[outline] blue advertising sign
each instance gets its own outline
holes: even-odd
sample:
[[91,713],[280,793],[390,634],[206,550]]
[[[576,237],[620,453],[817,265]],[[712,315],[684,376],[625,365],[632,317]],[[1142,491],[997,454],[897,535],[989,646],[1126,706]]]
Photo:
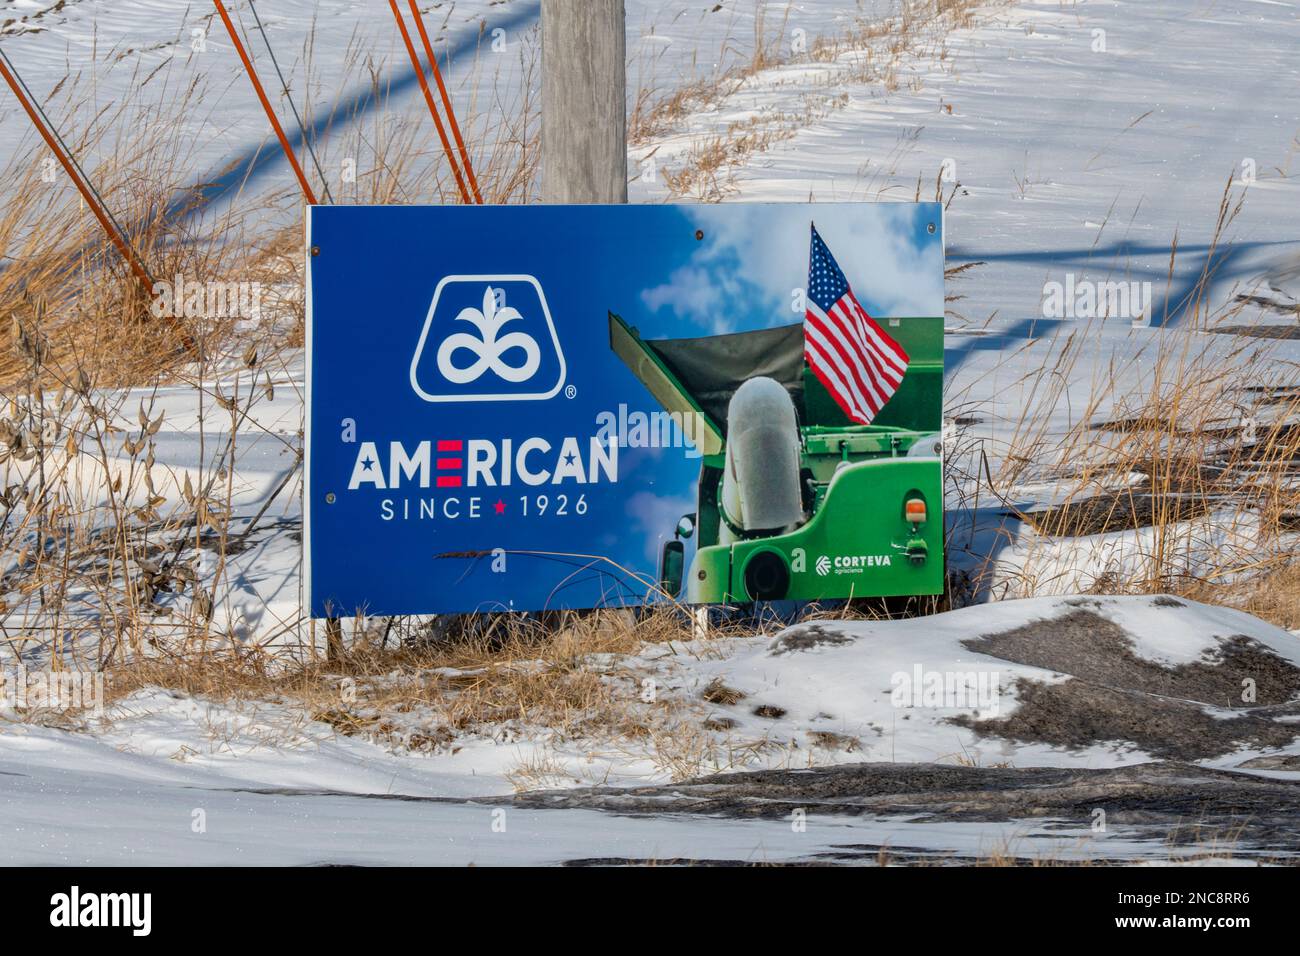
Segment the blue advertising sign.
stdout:
[[308,214],[307,425],[304,557],[309,614],[316,617],[627,606],[672,599],[693,603],[935,593],[942,587],[941,425],[943,288],[942,211],[937,203],[578,206],[311,207]]

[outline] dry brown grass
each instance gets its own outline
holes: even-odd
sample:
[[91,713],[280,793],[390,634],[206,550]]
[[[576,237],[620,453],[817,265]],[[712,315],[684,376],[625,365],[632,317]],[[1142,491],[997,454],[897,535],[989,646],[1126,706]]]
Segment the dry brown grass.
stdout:
[[[279,329],[278,347],[296,347],[302,342],[302,199],[294,185],[253,195],[240,189],[220,213],[188,216],[204,202],[192,179],[201,166],[197,148],[222,126],[209,75],[185,71],[172,62],[150,73],[135,70],[131,97],[98,109],[92,73],[116,63],[107,59],[59,79],[42,104],[155,280],[184,276],[190,282],[258,282],[264,287],[265,325]],[[246,331],[227,321],[176,328],[150,315],[150,301],[60,168],[51,179],[52,160],[21,114],[8,120],[25,145],[2,175],[7,200],[0,212],[0,246],[5,256],[0,277],[0,384],[8,388],[30,370],[12,346],[11,314],[31,324],[38,302],[48,350],[43,371],[50,385],[75,381],[83,371],[98,390],[169,381],[195,362],[196,353],[183,347],[184,338],[202,338],[202,360],[214,364],[249,347]],[[377,106],[364,116],[326,114],[327,135],[315,146],[337,202],[377,204],[457,202],[456,188],[421,102],[392,105],[386,72],[353,38],[340,65],[330,64],[329,81],[338,104],[365,87]],[[486,203],[527,202],[532,195],[538,157],[537,44],[524,43],[520,54],[521,98],[504,110],[491,90],[471,90],[470,110],[461,118]],[[310,98],[303,105],[307,125],[320,119]],[[314,34],[307,39],[305,59],[311,71]],[[301,148],[300,158],[319,181]]]
[[[675,82],[668,94],[660,94],[655,73],[656,63],[637,63],[637,68],[642,74],[628,122],[628,143],[636,145],[669,131],[684,118],[715,104],[739,88],[745,79],[768,67],[784,62],[783,50],[791,12],[787,5],[774,32],[770,29],[767,5],[760,4],[756,6],[751,46],[747,55],[740,54],[730,35],[719,52],[713,70],[706,75],[701,75],[701,64],[695,61],[696,78],[686,82]],[[735,28],[736,10],[733,6],[728,27]]]
[[[1084,377],[1078,365],[1097,345],[1090,339],[1117,318],[1105,315],[1081,323],[1064,341],[1052,343],[1041,366],[1032,368],[1006,390],[1018,395],[1010,439],[991,456],[977,439],[967,443],[960,433],[948,463],[948,479],[961,490],[962,508],[998,502],[1035,532],[1020,570],[986,564],[974,587],[993,587],[995,596],[1019,596],[1081,589],[1104,593],[1184,593],[1230,587],[1260,574],[1286,568],[1293,560],[1300,501],[1300,399],[1293,389],[1294,366],[1275,357],[1275,340],[1217,333],[1237,322],[1246,303],[1236,299],[1215,311],[1207,300],[1216,260],[1209,255],[1187,302],[1188,323],[1166,333],[1136,332],[1151,337],[1145,344]],[[1055,505],[1025,515],[1013,503],[1018,486],[1049,484],[1057,492]],[[1210,248],[1219,246],[1243,204],[1229,179],[1220,202]],[[1131,532],[1116,560],[1098,558],[1102,547],[1085,543],[1091,535]],[[1055,415],[1068,408],[1071,425],[1061,432]],[[1171,279],[1178,247],[1175,240],[1170,263]],[[1001,462],[995,474],[988,463],[990,456]]]
[[111,701],[147,687],[165,687],[214,701],[281,699],[300,705],[346,734],[373,728],[386,716],[427,708],[435,724],[450,732],[491,730],[506,722],[548,727],[570,736],[594,732],[639,735],[635,713],[644,693],[637,673],[617,658],[637,653],[644,646],[689,640],[689,625],[671,610],[634,616],[624,612],[566,613],[545,617],[501,616],[472,620],[458,633],[431,638],[428,622],[376,620],[355,621],[343,654],[330,661],[321,656],[220,648],[165,649],[108,666],[107,690]]
[[689,196],[701,201],[718,201],[736,191],[728,173],[741,165],[753,154],[765,151],[777,143],[791,138],[801,129],[847,102],[847,93],[809,104],[799,113],[766,113],[729,124],[723,132],[693,141],[682,165],[664,170],[663,177],[673,197]]
[[[206,78],[176,69],[171,62],[148,76],[132,75],[133,96],[93,112],[90,73],[113,66],[101,62],[62,79],[42,102],[156,280],[261,285],[260,318],[222,316],[184,319],[178,332],[150,314],[150,303],[61,171],[47,183],[44,149],[30,131],[6,176],[8,201],[0,212],[0,246],[7,253],[0,279],[0,635],[8,654],[32,654],[52,666],[93,670],[146,657],[195,667],[200,685],[228,669],[236,685],[267,663],[267,648],[248,645],[204,663],[203,654],[240,644],[215,612],[228,599],[227,558],[241,542],[233,532],[235,471],[250,435],[283,444],[287,463],[302,455],[295,436],[274,434],[258,422],[258,411],[274,396],[274,386],[295,387],[288,363],[303,341],[302,203],[290,187],[250,197],[239,190],[221,209],[193,218],[165,212],[192,190],[197,139],[185,122],[217,125]],[[366,76],[378,107],[335,136],[317,145],[327,178],[350,166],[356,179],[333,182],[337,200],[374,203],[453,201],[455,190],[421,101],[401,110],[389,104],[384,68],[353,47],[342,72],[329,65],[339,102]],[[462,122],[485,197],[490,203],[528,200],[537,162],[536,43],[521,52],[522,94],[510,112],[479,90]],[[199,436],[199,457],[180,471],[157,462],[158,432],[164,424],[156,391],[165,384],[188,389],[198,406],[198,422],[174,426]],[[289,619],[266,643],[281,643],[300,623]],[[199,554],[215,555],[216,572],[198,573]],[[281,488],[286,502],[298,488]],[[303,113],[312,124],[313,103]]]
[[[750,622],[717,627],[704,640],[695,635],[691,617],[672,607],[634,611],[556,612],[539,615],[502,615],[457,619],[447,628],[447,619],[358,619],[347,622],[339,653],[329,658],[308,648],[259,649],[255,647],[206,646],[195,639],[187,649],[158,645],[106,667],[108,702],[123,702],[137,692],[163,688],[231,710],[281,708],[272,722],[298,741],[308,720],[324,723],[341,736],[362,738],[392,751],[454,753],[475,739],[522,745],[508,777],[519,790],[578,782],[598,785],[617,763],[648,763],[669,780],[683,780],[715,772],[791,762],[793,742],[736,736],[731,726],[711,721],[714,702],[737,693],[720,685],[691,693],[678,686],[675,663],[723,657],[733,636],[754,636]],[[849,744],[847,740],[824,746],[828,757]]]
[[[602,783],[591,775],[615,760],[649,761],[671,780],[683,780],[713,771],[739,768],[780,747],[767,740],[737,740],[706,727],[706,703],[661,685],[662,675],[645,658],[709,655],[709,648],[692,639],[690,619],[672,608],[641,612],[557,613],[538,617],[515,615],[466,620],[464,629],[435,636],[428,621],[355,620],[344,652],[330,661],[316,655],[304,661],[227,648],[192,648],[188,655],[160,648],[106,668],[108,701],[121,701],[136,692],[161,687],[212,703],[237,707],[271,704],[330,726],[339,735],[363,738],[391,750],[454,753],[475,737],[501,744],[531,742],[507,776],[519,790],[558,785],[566,781]],[[568,763],[559,751],[567,746],[606,760]],[[714,639],[721,644],[730,633],[721,629]],[[296,736],[303,728],[291,721],[289,728]]]
[[[547,733],[649,758],[674,780],[742,765],[781,746],[767,740],[729,740],[707,724],[710,699],[725,701],[729,688],[716,687],[699,701],[647,692],[634,654],[721,654],[728,631],[701,645],[678,610],[488,618],[441,636],[414,619],[353,621],[329,659],[314,628],[304,644],[284,641],[302,622],[295,620],[255,642],[240,642],[213,622],[232,542],[232,467],[242,448],[239,428],[268,396],[270,379],[302,339],[300,226],[295,222],[249,237],[240,218],[277,205],[297,209],[291,193],[239,208],[197,236],[159,213],[184,178],[186,162],[160,147],[166,118],[121,105],[114,121],[155,131],[125,145],[92,173],[121,220],[141,224],[133,236],[156,275],[262,281],[269,293],[267,322],[252,330],[221,320],[188,326],[202,353],[197,361],[145,314],[145,301],[72,196],[41,188],[33,156],[13,170],[19,198],[0,213],[0,239],[13,258],[0,277],[0,376],[6,401],[0,412],[0,599],[23,604],[20,615],[3,618],[9,650],[23,652],[59,633],[67,638],[49,649],[51,666],[106,670],[111,698],[158,686],[214,701],[283,701],[342,733],[419,751],[454,748],[463,734]],[[1150,521],[1159,530],[1178,524],[1187,501],[1230,508],[1262,531],[1263,567],[1239,551],[1224,552],[1220,575],[1190,579],[1180,573],[1179,537],[1159,532],[1146,564],[1128,579],[1098,581],[1099,588],[1206,593],[1292,627],[1300,626],[1300,572],[1283,560],[1286,523],[1300,511],[1289,475],[1300,453],[1300,430],[1266,426],[1252,443],[1234,425],[1244,413],[1294,418],[1300,395],[1280,393],[1265,361],[1269,343],[1240,343],[1232,357],[1252,369],[1251,393],[1227,377],[1203,330],[1233,317],[1203,312],[1207,275],[1199,285],[1195,328],[1178,349],[1157,351],[1149,392],[1131,396],[1121,422],[1100,430],[1092,412],[1110,404],[1121,375],[1100,380],[1077,427],[1061,437],[1032,412],[1057,403],[1080,346],[1067,342],[1037,379],[1003,471],[987,476],[993,495],[1010,488],[1038,466],[1074,484],[1073,500],[1107,496],[1106,521],[1137,522],[1134,486],[1116,494],[1116,476],[1141,473],[1156,503]],[[452,199],[455,187],[446,171],[420,181],[434,143],[423,119],[378,111],[333,153],[360,157],[357,179],[338,198],[376,203]],[[858,53],[862,77],[900,84],[899,62],[919,49],[942,59],[944,31],[969,25],[978,5],[962,0],[912,5],[912,19],[862,26],[862,33],[813,45],[813,60]],[[138,409],[123,386],[183,383],[204,397],[207,426],[224,425],[226,437],[191,487],[168,489],[155,459],[158,412],[148,394]],[[536,104],[526,99],[522,110],[470,145],[485,160],[477,173],[489,201],[526,201],[536,169]],[[672,181],[680,192],[721,195],[729,168],[796,128],[803,117],[789,116],[704,141]],[[686,88],[633,118],[635,135],[656,136],[722,87]],[[518,786],[549,785],[572,771],[546,753],[526,757],[514,774]],[[1047,539],[1078,535],[1097,514],[1065,509],[1039,526]],[[782,42],[759,41],[754,59],[730,78],[735,83],[777,63]],[[810,616],[879,618],[895,611],[860,603]],[[199,580],[192,561],[202,548],[218,556],[216,575]],[[189,604],[163,614],[155,599],[169,591],[189,596]],[[1239,207],[1225,194],[1215,242]],[[101,141],[108,125],[77,131],[78,142]],[[214,383],[238,372],[241,390],[229,395]],[[915,614],[937,607],[925,599],[900,609]]]
[[1186,597],[1206,603],[1235,607],[1286,629],[1300,632],[1300,563],[1288,562],[1280,566],[1240,581],[1226,584],[1212,581],[1191,582],[1184,591]]
[[[0,382],[8,389],[30,369],[15,346],[14,318],[39,331],[49,343],[43,370],[46,382],[75,381],[83,372],[96,388],[113,388],[158,379],[193,358],[182,346],[184,335],[150,314],[150,299],[127,269],[92,215],[64,179],[44,184],[40,178],[41,164],[30,154],[16,161],[4,178],[15,185],[0,217],[0,244],[10,256],[0,275],[0,314],[6,321],[0,335]],[[156,279],[170,279],[178,274],[200,281],[238,275],[243,281],[266,278],[284,238],[274,234],[260,243],[226,243],[230,222],[218,224],[210,237],[197,237],[178,219],[166,217],[165,210],[182,176],[174,150],[163,145],[171,128],[162,120],[149,124],[149,110],[144,116],[130,115],[120,118],[147,131],[125,155],[114,154],[94,168],[96,185]],[[209,347],[217,347],[230,331],[227,327],[210,329]]]

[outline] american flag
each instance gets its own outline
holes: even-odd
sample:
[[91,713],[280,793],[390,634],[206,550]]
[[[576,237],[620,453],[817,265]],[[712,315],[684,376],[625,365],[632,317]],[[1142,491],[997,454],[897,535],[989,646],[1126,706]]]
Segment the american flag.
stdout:
[[908,367],[909,357],[900,344],[893,339],[869,316],[856,299],[845,276],[813,225],[804,326],[805,355],[810,368],[850,419],[861,424],[869,424],[896,391]]

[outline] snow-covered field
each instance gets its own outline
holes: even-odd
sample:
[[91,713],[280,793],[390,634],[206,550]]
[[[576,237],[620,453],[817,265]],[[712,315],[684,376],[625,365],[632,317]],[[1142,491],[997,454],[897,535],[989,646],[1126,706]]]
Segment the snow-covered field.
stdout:
[[[551,863],[614,860],[873,861],[885,855],[1165,861],[1215,852],[1250,861],[1300,853],[1295,837],[1266,846],[1249,831],[1228,842],[1233,793],[1262,807],[1295,808],[1300,779],[1297,636],[1238,612],[1169,598],[1038,597],[895,622],[824,622],[746,638],[657,644],[590,667],[647,681],[695,727],[689,754],[668,757],[651,742],[568,736],[530,725],[475,730],[427,751],[341,731],[291,700],[215,700],[154,687],[137,691],[67,730],[0,708],[0,863]],[[1269,339],[1264,360],[1233,336],[1189,331],[1230,312],[1232,324],[1295,325],[1300,292],[1300,99],[1300,5],[1275,1],[989,3],[961,24],[887,56],[869,36],[846,42],[857,21],[897,10],[887,2],[687,3],[628,0],[629,96],[649,87],[657,96],[713,76],[718,86],[630,146],[632,201],[943,199],[950,282],[947,403],[953,469],[997,472],[1016,451],[1027,407],[1050,435],[1088,421],[1129,414],[1160,372],[1156,356],[1193,346],[1226,374],[1254,383],[1264,361],[1276,385],[1294,385],[1300,338]],[[162,67],[171,91],[195,78],[208,88],[203,110],[181,118],[189,183],[246,162],[245,200],[292,185],[222,30],[205,8],[132,0],[7,0],[0,4],[0,44],[42,98],[73,68],[85,117],[133,92],[141,76]],[[1061,500],[1059,477],[1044,463],[1000,490],[1001,500],[962,508],[970,489],[953,483],[950,564],[993,581],[974,597],[1070,594],[1141,565],[1156,546],[1149,527],[1047,540],[1013,516]],[[287,75],[299,78],[310,41],[312,77],[290,82],[310,124],[340,102],[376,111],[346,64],[357,49],[372,53],[391,82],[390,112],[424,108],[388,18],[356,0],[287,1],[258,7]],[[198,576],[225,575],[213,625],[244,644],[292,645],[301,640],[297,484],[292,477],[240,551],[222,562],[202,551]],[[519,104],[539,6],[534,0],[461,0],[426,15],[451,53],[456,104],[471,126]],[[291,350],[254,374],[231,366],[221,378],[227,396],[273,385],[241,421],[231,488],[237,531],[295,471],[303,392],[302,355]],[[1097,796],[966,813],[941,795],[1032,784],[1034,772],[1135,773],[1155,760],[1151,788],[1171,774],[1204,799],[1205,839],[1174,838],[1180,814],[1144,816],[1114,789],[1061,779]],[[145,399],[164,420],[156,436],[156,492],[174,503],[208,471],[228,434],[187,385],[128,394],[126,417]],[[762,789],[798,787],[801,773],[860,764],[867,790],[894,768],[931,764],[1025,779],[909,781],[879,805],[809,788],[806,801]],[[1258,529],[1208,514],[1172,526],[1182,567],[1202,573],[1257,547]],[[1149,281],[1152,297],[1132,315],[1044,316],[1050,286]],[[11,599],[0,604],[0,668],[48,666],[55,641],[23,630],[32,608]],[[741,799],[714,807],[690,777],[733,771],[779,771]],[[699,190],[674,190],[708,142],[755,133]],[[0,165],[32,146],[22,113],[6,98],[0,106]],[[320,149],[330,179],[365,120],[332,130]],[[631,808],[591,787],[662,787]],[[1217,235],[1218,204],[1230,179],[1242,211]],[[748,70],[757,33],[780,61]],[[72,461],[92,497],[104,471]],[[818,38],[844,42],[825,57],[808,56]],[[1286,535],[1268,542],[1269,559],[1295,547]],[[258,214],[292,222],[291,203]],[[1246,429],[1244,401],[1226,427]],[[160,600],[184,615],[188,596]],[[1079,710],[1076,693],[1106,705]]]
[[[6,861],[37,863],[559,863],[593,859],[774,861],[894,857],[1072,859],[1270,859],[1300,852],[1295,840],[1259,840],[1241,820],[1242,806],[1258,800],[1260,829],[1300,801],[1300,743],[1291,739],[1297,710],[1277,704],[1300,691],[1300,649],[1293,635],[1237,612],[1166,599],[1131,597],[1003,602],[904,622],[803,624],[770,637],[649,648],[635,664],[666,699],[688,700],[705,711],[708,739],[696,771],[775,770],[732,799],[699,783],[646,789],[675,777],[645,745],[537,732],[499,740],[469,737],[430,753],[338,733],[292,705],[268,701],[223,704],[159,690],[138,692],[87,718],[82,733],[12,722],[0,737],[0,803]],[[1259,708],[1235,700],[1238,673],[1226,673],[1214,699],[1172,701],[1163,694],[1195,693],[1185,687],[1143,689],[1066,664],[1071,652],[1109,663],[1089,637],[1110,623],[1120,630],[1135,660],[1167,674],[1233,666],[1232,638],[1242,639],[1277,668],[1251,663]],[[1013,719],[1026,689],[1057,688],[1080,681],[1087,694],[1116,693],[1132,701],[1133,711],[1064,710],[1021,740],[977,733],[960,721]],[[972,640],[1026,629],[1058,663],[1023,664],[1004,646],[972,650]],[[1161,784],[1160,775],[1175,777],[1183,802],[1198,809],[1194,835],[1180,834],[1184,808],[1159,815],[1142,787]],[[1087,780],[1035,779],[1033,767],[1100,773],[1149,768],[1155,780],[1129,776],[1113,791]],[[835,765],[864,776],[867,786],[823,793],[799,775]],[[1018,776],[1013,780],[892,781],[893,775],[924,774],[926,766]],[[547,770],[530,785],[560,792],[512,796],[512,774],[544,757]],[[1172,720],[1186,723],[1189,745],[1131,725]],[[1194,724],[1198,713],[1211,722],[1247,722],[1221,738]],[[1077,726],[1090,743],[1054,744],[1054,734]],[[1033,812],[1022,805],[1021,787],[1049,809]],[[1081,789],[1053,803],[1044,787]]]

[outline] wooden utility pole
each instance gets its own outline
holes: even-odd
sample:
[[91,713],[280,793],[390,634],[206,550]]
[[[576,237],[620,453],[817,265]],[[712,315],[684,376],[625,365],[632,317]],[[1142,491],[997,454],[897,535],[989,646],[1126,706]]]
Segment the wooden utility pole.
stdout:
[[621,203],[627,201],[625,14],[623,0],[541,0],[542,59],[542,198],[547,203]]

